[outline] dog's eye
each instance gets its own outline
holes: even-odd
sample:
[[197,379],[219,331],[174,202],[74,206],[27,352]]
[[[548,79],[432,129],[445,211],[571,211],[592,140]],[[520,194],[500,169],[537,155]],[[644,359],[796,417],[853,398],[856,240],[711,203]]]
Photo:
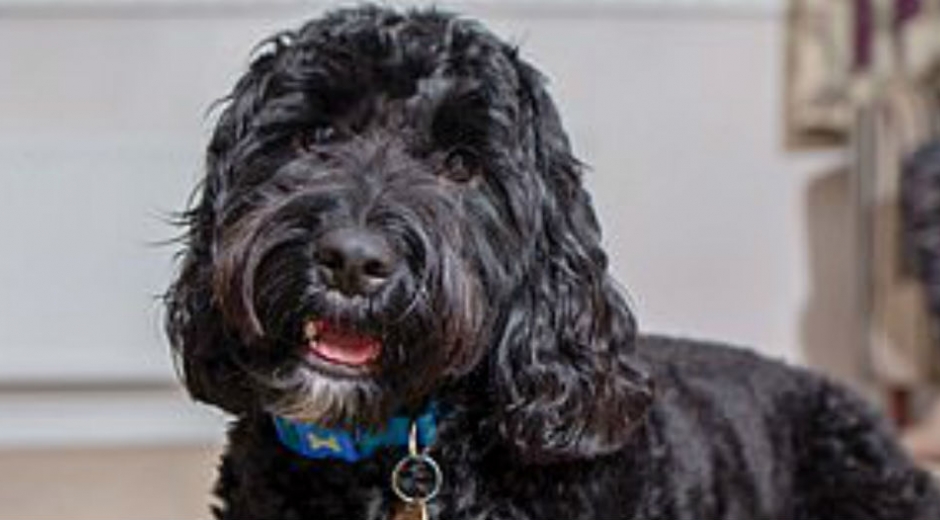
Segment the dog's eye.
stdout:
[[294,138],[294,146],[299,152],[306,153],[314,151],[318,148],[336,141],[339,137],[339,133],[335,127],[328,125],[322,125],[299,132]]
[[473,152],[464,148],[460,148],[451,151],[445,159],[441,175],[451,181],[457,183],[466,183],[477,177],[480,169],[478,156]]

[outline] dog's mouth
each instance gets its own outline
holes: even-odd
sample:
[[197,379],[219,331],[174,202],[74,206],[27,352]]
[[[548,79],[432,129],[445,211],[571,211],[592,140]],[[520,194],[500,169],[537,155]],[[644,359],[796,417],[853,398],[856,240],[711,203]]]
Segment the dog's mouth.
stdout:
[[380,356],[382,349],[382,342],[374,337],[342,326],[331,321],[320,319],[309,319],[304,326],[304,336],[306,357],[310,360],[338,367],[360,371],[368,370]]

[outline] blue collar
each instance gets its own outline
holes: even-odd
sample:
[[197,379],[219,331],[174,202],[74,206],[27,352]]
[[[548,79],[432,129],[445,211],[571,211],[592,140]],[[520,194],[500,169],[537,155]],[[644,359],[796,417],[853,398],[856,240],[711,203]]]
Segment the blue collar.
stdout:
[[380,447],[408,447],[411,422],[416,423],[418,447],[422,448],[430,446],[435,440],[437,433],[437,417],[436,406],[432,403],[424,413],[416,418],[401,416],[393,417],[384,429],[378,432],[370,432],[357,429],[353,432],[339,429],[326,429],[310,423],[299,422],[279,416],[273,416],[273,420],[279,439],[282,444],[296,453],[311,459],[339,459],[348,462],[356,462],[372,456]]

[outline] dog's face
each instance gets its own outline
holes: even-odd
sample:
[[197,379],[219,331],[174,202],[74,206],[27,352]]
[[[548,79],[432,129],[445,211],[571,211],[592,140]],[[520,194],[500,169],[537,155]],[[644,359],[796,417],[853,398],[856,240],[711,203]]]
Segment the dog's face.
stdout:
[[[502,432],[523,450],[537,443],[547,458],[581,442],[603,451],[616,444],[646,406],[650,388],[631,360],[633,320],[607,279],[596,220],[580,184],[580,173],[538,74],[516,56],[516,52],[475,23],[435,12],[398,13],[373,6],[334,12],[291,33],[274,38],[234,89],[212,139],[201,197],[187,216],[188,246],[179,277],[168,294],[168,329],[194,395],[236,413],[272,413],[329,426],[378,426],[399,411],[419,408],[441,388],[474,372],[493,385],[486,397]],[[566,426],[577,413],[588,413],[579,428]]]

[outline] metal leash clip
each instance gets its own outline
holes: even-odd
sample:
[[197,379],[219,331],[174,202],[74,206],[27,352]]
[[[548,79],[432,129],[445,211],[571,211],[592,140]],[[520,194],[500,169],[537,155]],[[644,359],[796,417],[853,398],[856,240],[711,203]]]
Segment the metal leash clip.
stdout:
[[443,475],[439,466],[435,460],[427,454],[427,449],[419,450],[418,441],[417,422],[412,422],[409,435],[408,454],[398,462],[392,472],[391,479],[391,486],[393,491],[402,502],[396,509],[392,520],[429,520],[427,504],[436,497],[440,490],[443,479]]

